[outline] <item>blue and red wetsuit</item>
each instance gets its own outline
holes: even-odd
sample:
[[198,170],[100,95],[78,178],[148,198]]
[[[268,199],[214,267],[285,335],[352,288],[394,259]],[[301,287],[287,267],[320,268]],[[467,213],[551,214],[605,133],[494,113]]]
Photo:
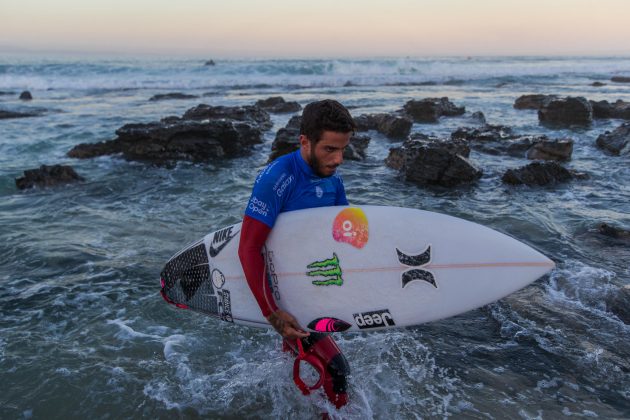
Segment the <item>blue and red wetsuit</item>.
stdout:
[[[264,316],[267,317],[278,309],[272,295],[267,278],[262,250],[279,214],[283,212],[309,208],[348,204],[342,180],[336,173],[329,177],[318,177],[302,157],[299,150],[275,160],[260,172],[255,182],[251,196],[246,209],[241,230],[239,254],[246,278]],[[301,341],[304,352],[311,356],[305,360],[313,364],[322,363],[315,368],[323,372],[323,384],[325,393],[331,402],[338,408],[346,404],[347,400],[346,388],[347,388],[346,376],[349,372],[348,363],[333,339],[327,335],[319,333],[312,333]],[[298,354],[298,343],[285,340],[285,346]]]

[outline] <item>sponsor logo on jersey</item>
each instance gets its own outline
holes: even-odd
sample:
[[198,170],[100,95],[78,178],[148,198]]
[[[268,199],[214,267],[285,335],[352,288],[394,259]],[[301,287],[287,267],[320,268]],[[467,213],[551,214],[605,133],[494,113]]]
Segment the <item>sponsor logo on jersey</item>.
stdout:
[[339,260],[335,252],[332,257],[321,261],[316,261],[308,265],[307,269],[312,270],[306,272],[306,275],[310,277],[322,277],[325,279],[319,280],[313,280],[311,284],[318,285],[336,285],[340,286],[343,284],[342,271]]
[[361,329],[365,329],[391,326],[395,326],[395,322],[388,309],[384,309],[373,311],[353,314],[354,319],[357,326]]
[[263,216],[267,216],[268,214],[269,209],[269,205],[265,202],[261,200],[254,196],[252,196],[249,202],[248,207],[253,213],[257,213]]
[[346,208],[339,212],[334,220],[332,232],[334,240],[338,242],[347,243],[359,249],[363,248],[367,244],[369,236],[368,231],[368,221],[364,212],[359,208]]
[[[274,188],[278,197],[282,197],[282,196],[286,190],[286,189],[294,180],[295,179],[293,175],[291,175],[285,180],[277,188]],[[283,176],[282,180],[286,175],[283,175]]]
[[436,288],[438,287],[434,276],[430,271],[420,268],[425,266],[431,262],[431,245],[429,245],[422,253],[414,255],[409,255],[404,253],[397,248],[396,249],[399,262],[404,265],[412,268],[403,272],[402,275],[402,288],[405,288],[410,283],[414,281],[424,281],[432,285]]
[[317,198],[322,198],[324,193],[323,189],[318,185],[316,186],[315,187],[315,191]]
[[212,242],[209,248],[209,255],[214,258],[218,255],[221,251],[240,231],[236,231],[235,233],[232,233],[233,226],[231,226],[226,228],[219,231],[215,232]]

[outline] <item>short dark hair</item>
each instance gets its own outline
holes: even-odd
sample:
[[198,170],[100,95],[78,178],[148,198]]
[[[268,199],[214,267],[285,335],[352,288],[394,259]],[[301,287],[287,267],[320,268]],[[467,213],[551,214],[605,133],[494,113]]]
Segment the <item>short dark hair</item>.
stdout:
[[316,143],[320,140],[323,131],[331,131],[343,133],[354,132],[357,126],[349,112],[343,105],[334,100],[327,99],[320,101],[309,103],[304,109],[300,126],[300,134],[306,136],[311,142]]

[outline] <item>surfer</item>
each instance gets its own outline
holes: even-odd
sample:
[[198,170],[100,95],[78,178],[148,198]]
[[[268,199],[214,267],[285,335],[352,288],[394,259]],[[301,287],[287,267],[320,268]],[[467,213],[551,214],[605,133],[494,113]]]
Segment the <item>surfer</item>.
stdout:
[[[292,351],[298,356],[296,367],[302,359],[313,365],[320,374],[320,381],[329,400],[338,408],[347,403],[347,386],[346,375],[350,372],[347,361],[331,336],[320,333],[310,333],[303,329],[291,314],[277,307],[265,268],[264,246],[279,213],[308,208],[341,205],[348,205],[343,183],[336,170],[343,161],[343,151],[348,145],[356,125],[347,109],[335,100],[323,100],[308,104],[303,111],[299,137],[300,149],[275,160],[262,170],[255,181],[243,220],[238,254],[248,283],[266,319],[283,338],[283,350]],[[294,381],[306,395],[309,391],[299,377],[299,370],[294,369]]]

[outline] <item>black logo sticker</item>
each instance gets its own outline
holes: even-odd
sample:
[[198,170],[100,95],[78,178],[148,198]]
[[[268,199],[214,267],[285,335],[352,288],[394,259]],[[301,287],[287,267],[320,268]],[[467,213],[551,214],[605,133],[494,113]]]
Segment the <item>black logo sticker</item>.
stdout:
[[221,300],[221,307],[222,305],[220,316],[222,320],[229,322],[233,322],[233,319],[231,311],[231,303],[230,292],[227,290],[221,290],[217,292]]
[[402,273],[402,288],[405,288],[409,283],[417,280],[420,281],[424,281],[432,285],[437,289],[437,284],[433,275],[430,271],[415,267],[421,267],[427,265],[431,260],[431,246],[429,245],[424,252],[417,255],[408,255],[404,253],[397,248],[396,249],[399,261],[402,264],[413,268]]
[[231,226],[226,228],[219,231],[215,232],[212,242],[209,248],[209,255],[213,258],[217,256],[221,251],[241,230],[232,233],[233,226]]
[[379,310],[368,312],[353,314],[354,319],[357,326],[361,329],[377,328],[378,327],[395,326],[395,323],[388,309],[382,309],[384,310]]

